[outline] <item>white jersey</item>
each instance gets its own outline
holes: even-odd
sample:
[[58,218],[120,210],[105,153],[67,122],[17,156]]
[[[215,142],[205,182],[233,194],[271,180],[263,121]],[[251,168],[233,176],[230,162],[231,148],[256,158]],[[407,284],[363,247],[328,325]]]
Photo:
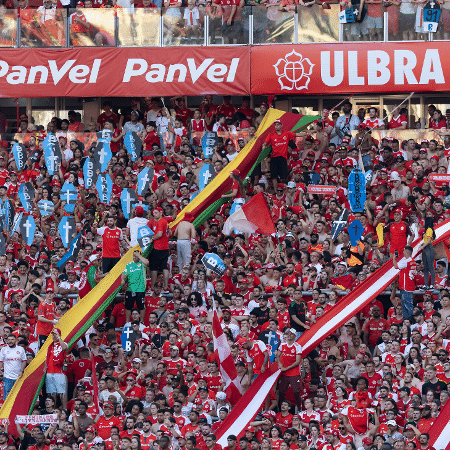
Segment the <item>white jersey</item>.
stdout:
[[13,349],[7,346],[0,349],[0,359],[4,364],[4,377],[8,379],[14,380],[18,379],[20,374],[23,361],[26,361],[27,359],[25,351],[22,347],[16,346]]

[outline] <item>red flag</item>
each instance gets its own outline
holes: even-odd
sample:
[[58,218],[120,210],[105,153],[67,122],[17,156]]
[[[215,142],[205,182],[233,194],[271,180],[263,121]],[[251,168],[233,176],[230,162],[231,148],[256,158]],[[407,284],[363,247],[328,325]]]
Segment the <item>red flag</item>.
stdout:
[[221,326],[220,322],[214,301],[213,302],[213,338],[214,346],[220,373],[225,382],[225,386],[224,390],[230,403],[234,406],[242,396],[241,386],[238,377],[236,368],[230,349],[228,342]]
[[246,232],[250,234],[255,233],[266,235],[270,235],[276,232],[267,203],[265,199],[264,194],[261,192],[242,205],[242,207],[231,215],[224,224],[223,232],[227,235],[231,234],[234,228],[241,232]]

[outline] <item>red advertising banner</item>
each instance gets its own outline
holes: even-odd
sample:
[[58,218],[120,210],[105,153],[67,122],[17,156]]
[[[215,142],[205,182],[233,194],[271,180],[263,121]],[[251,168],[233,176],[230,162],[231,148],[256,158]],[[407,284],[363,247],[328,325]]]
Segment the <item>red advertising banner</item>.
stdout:
[[148,96],[220,94],[225,95],[247,95],[250,90],[250,51],[248,47],[227,47],[135,48],[122,48],[21,49],[3,49],[0,58],[0,96],[13,98],[20,97],[46,97],[65,96],[88,97]]
[[428,175],[428,180],[434,182],[438,181],[443,182],[450,182],[450,174],[440,174],[432,173]]
[[427,42],[397,43],[332,44],[317,44],[258,46],[251,48],[251,94],[324,94],[364,93],[377,92],[392,93],[418,91],[447,91],[450,78],[450,60],[448,56],[450,49],[450,42]]
[[335,186],[315,185],[308,185],[307,189],[307,193],[318,194],[334,195],[336,192],[336,188]]

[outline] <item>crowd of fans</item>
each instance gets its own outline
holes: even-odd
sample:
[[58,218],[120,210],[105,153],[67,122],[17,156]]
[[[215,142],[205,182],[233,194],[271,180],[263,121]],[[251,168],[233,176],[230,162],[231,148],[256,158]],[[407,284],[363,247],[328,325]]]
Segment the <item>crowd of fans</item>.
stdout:
[[[58,173],[50,177],[43,157],[18,171],[8,142],[0,142],[0,200],[13,199],[18,214],[22,209],[17,193],[20,183],[31,182],[36,188],[35,202],[49,198],[56,207],[50,216],[42,217],[37,206],[33,211],[37,227],[33,245],[28,246],[19,234],[3,229],[7,253],[0,256],[1,307],[0,316],[0,384],[4,399],[49,335],[53,339],[46,357],[46,382],[32,415],[58,413],[57,424],[22,425],[4,424],[0,437],[0,448],[27,450],[180,449],[221,450],[215,434],[232,408],[220,374],[212,336],[212,304],[214,298],[243,391],[276,360],[284,374],[242,436],[228,436],[226,450],[336,450],[372,450],[430,450],[428,431],[449,398],[450,293],[447,271],[448,241],[432,245],[434,227],[448,218],[448,185],[428,179],[431,173],[447,174],[450,140],[442,114],[431,104],[429,126],[436,131],[436,140],[417,142],[386,138],[379,142],[370,133],[374,128],[404,129],[408,119],[397,111],[387,125],[377,117],[377,108],[369,108],[364,117],[352,114],[352,103],[344,102],[341,113],[327,112],[307,130],[295,136],[278,119],[266,140],[273,150],[244,183],[238,170],[229,174],[234,183],[224,205],[208,220],[194,228],[191,214],[169,231],[169,224],[199,190],[199,173],[204,164],[212,164],[218,174],[253,137],[268,110],[267,104],[258,105],[258,115],[245,97],[239,109],[226,96],[220,106],[206,95],[198,111],[186,108],[182,99],[173,98],[171,108],[164,107],[155,99],[136,100],[119,117],[107,101],[96,123],[82,124],[73,111],[65,121],[56,117],[30,134],[31,120],[22,115],[17,139],[23,141],[29,154],[41,149],[46,132],[56,133],[64,157]],[[152,252],[146,258],[138,250],[122,275],[124,290],[70,350],[62,339],[57,320],[86,294],[86,283],[98,284],[130,247],[137,244],[137,229],[146,224],[154,231]],[[375,273],[391,256],[401,271],[388,296],[378,297],[307,355],[294,340],[337,305],[343,296]],[[334,241],[331,236],[332,223],[348,203],[348,176],[363,155],[370,155],[373,177],[366,183],[367,199],[364,212],[350,212],[348,223],[358,218],[364,226],[364,236],[352,247],[346,227]],[[277,232],[272,235],[221,234],[232,205],[260,192],[265,194]],[[110,204],[100,202],[96,189],[84,188],[83,165],[96,143],[95,130],[114,130],[111,146],[113,157],[106,170],[114,181]],[[65,212],[59,193],[64,182],[73,183],[80,195],[73,216],[82,233],[82,247],[75,261],[57,265],[66,252],[57,228]],[[149,207],[136,206],[129,221],[125,219],[119,199],[122,189],[136,187],[138,173],[148,166],[155,176],[140,200]],[[138,131],[144,142],[143,157],[133,163],[123,144],[124,131]],[[212,157],[205,159],[197,135],[209,129],[223,133]],[[223,277],[205,270],[200,258],[207,252],[217,253],[227,268]],[[336,187],[335,195],[308,194],[307,184],[311,170],[320,174],[320,184]],[[424,238],[423,251],[404,262],[394,260],[416,238]],[[137,337],[132,350],[124,349],[123,329],[130,327]],[[15,426],[21,440],[10,437]]]

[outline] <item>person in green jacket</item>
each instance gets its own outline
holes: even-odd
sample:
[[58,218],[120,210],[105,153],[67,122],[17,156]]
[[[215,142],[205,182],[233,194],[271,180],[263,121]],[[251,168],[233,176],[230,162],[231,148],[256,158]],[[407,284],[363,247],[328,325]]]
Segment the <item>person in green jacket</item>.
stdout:
[[131,310],[136,307],[140,312],[141,321],[143,322],[145,314],[145,300],[146,284],[147,280],[146,271],[149,261],[141,255],[139,249],[133,252],[133,261],[127,264],[122,275],[122,281],[123,283],[127,282],[127,289],[125,303],[126,322],[130,322]]

